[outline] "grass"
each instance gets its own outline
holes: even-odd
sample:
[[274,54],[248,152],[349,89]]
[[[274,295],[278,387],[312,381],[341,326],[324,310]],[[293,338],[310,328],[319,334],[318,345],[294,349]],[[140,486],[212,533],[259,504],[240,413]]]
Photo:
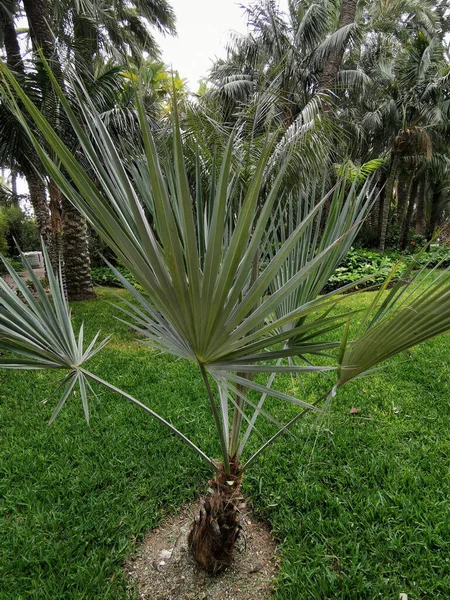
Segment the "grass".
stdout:
[[[319,419],[312,416],[298,425],[294,438],[284,437],[263,455],[245,477],[244,486],[258,513],[268,521],[281,543],[281,569],[276,599],[397,599],[403,591],[413,600],[450,597],[450,515],[448,509],[449,472],[450,388],[449,336],[443,336],[393,360],[390,367],[340,390],[330,410]],[[57,373],[34,372],[0,372],[0,470],[0,500],[3,518],[0,539],[0,600],[51,599],[129,599],[122,571],[123,560],[164,516],[203,492],[210,473],[193,453],[162,427],[122,399],[104,392],[92,404],[92,429],[86,427],[78,398],[73,398],[52,427],[45,426],[55,402],[39,403],[53,391]],[[192,365],[152,352],[136,341],[126,326],[114,320],[110,292],[102,289],[98,301],[73,304],[76,323],[85,320],[86,336],[100,329],[115,336],[108,348],[91,362],[90,369],[160,411],[186,432],[211,455],[219,454],[200,376]],[[303,394],[309,399],[328,389],[328,381],[322,377],[305,380]],[[370,294],[362,294],[349,302],[366,303]],[[361,409],[355,416],[348,413],[353,406]]]

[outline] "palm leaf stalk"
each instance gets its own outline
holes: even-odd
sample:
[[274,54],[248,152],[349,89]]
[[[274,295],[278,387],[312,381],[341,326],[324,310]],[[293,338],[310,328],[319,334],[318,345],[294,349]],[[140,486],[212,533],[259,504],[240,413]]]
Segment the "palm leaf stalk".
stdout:
[[[271,226],[273,210],[277,205],[280,186],[288,162],[286,157],[277,176],[269,180],[265,177],[273,146],[268,139],[244,192],[238,213],[229,212],[234,202],[232,164],[233,136],[217,162],[220,173],[211,186],[205,220],[194,214],[200,203],[192,198],[184,161],[182,139],[175,107],[173,118],[173,166],[169,166],[160,161],[138,91],[137,101],[144,155],[132,157],[120,154],[90,100],[79,93],[80,124],[54,80],[54,86],[92,170],[92,179],[19,86],[12,74],[2,65],[4,96],[20,119],[50,176],[115,252],[143,288],[142,294],[123,280],[135,301],[126,303],[121,312],[151,346],[198,364],[218,434],[221,462],[208,457],[190,441],[186,442],[217,472],[212,495],[205,503],[189,534],[189,546],[200,566],[213,573],[230,564],[239,528],[237,517],[243,468],[235,447],[247,434],[241,424],[246,423],[256,432],[254,414],[277,420],[250,399],[253,392],[291,403],[299,413],[286,424],[279,423],[277,432],[263,443],[247,464],[306,412],[319,409],[313,404],[271,387],[274,373],[322,373],[344,369],[349,360],[358,365],[344,344],[324,342],[323,336],[346,322],[352,314],[331,314],[331,309],[339,300],[337,292],[315,297],[318,284],[342,256],[342,248],[353,234],[370,192],[370,185],[350,187],[357,208],[345,214],[336,208],[329,216],[331,232],[313,254],[304,253],[298,269],[281,282],[280,273],[289,257],[317,236],[312,224],[318,225],[321,202],[305,210],[297,226],[281,240],[278,249],[255,274],[255,256],[260,255]],[[135,399],[88,371],[77,361],[52,361],[64,368],[76,368],[80,376],[106,386],[139,405],[187,441],[187,437]],[[341,351],[336,366],[313,365],[308,358],[301,365],[289,360],[296,356],[313,358],[340,345]],[[22,111],[26,110],[58,159],[57,164],[38,143]],[[279,309],[304,285],[309,291],[289,308]],[[358,375],[368,365],[363,361],[342,383]],[[47,358],[48,346],[36,348],[35,355]],[[387,348],[376,359],[391,355],[401,347]],[[61,336],[73,337],[66,318]],[[345,185],[337,185],[339,199],[345,199]],[[52,315],[41,314],[44,325]],[[431,287],[436,291],[435,303],[442,288]],[[19,342],[9,350],[21,349]],[[396,324],[396,312],[389,319]],[[390,303],[381,314],[389,313]],[[229,229],[230,213],[234,218]]]

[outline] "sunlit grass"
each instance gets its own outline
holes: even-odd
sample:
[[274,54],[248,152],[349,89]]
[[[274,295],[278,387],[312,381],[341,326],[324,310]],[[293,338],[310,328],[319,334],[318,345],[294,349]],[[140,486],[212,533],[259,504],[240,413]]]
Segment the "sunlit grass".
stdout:
[[[256,462],[244,479],[244,487],[258,512],[268,520],[281,543],[281,569],[277,599],[397,599],[402,591],[417,599],[450,597],[450,520],[448,510],[450,409],[450,336],[444,336],[396,357],[386,368],[340,389],[331,407],[320,416],[312,415],[296,426],[294,438],[284,436]],[[0,417],[2,425],[0,448],[2,531],[0,538],[0,599],[125,599],[127,595],[121,564],[146,533],[180,505],[198,496],[204,489],[210,473],[193,453],[171,434],[121,398],[102,392],[92,403],[92,429],[87,429],[79,399],[73,397],[51,428],[46,426],[56,399],[40,404],[55,387],[57,373],[34,372],[0,372]],[[73,316],[78,325],[84,319],[87,339],[98,330],[115,334],[109,346],[88,365],[91,370],[147,403],[185,431],[210,454],[217,456],[219,451],[200,376],[192,365],[157,353],[136,342],[127,326],[115,320],[111,292],[101,289],[97,301],[73,304]],[[320,375],[300,384],[286,377],[281,385],[294,386],[305,399],[315,398],[329,389],[330,378]],[[355,308],[369,302],[374,295],[365,293],[347,300]],[[261,420],[260,429],[266,435],[273,427]],[[350,415],[351,407],[361,411]]]

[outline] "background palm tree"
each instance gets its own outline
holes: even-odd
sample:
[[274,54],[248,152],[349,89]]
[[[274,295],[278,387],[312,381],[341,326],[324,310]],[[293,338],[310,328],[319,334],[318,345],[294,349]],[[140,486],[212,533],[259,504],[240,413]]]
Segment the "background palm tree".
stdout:
[[[94,59],[101,62],[100,49],[116,48],[115,56],[124,60],[125,52],[131,52],[136,60],[140,60],[143,50],[158,52],[148,31],[151,26],[170,33],[174,33],[174,16],[170,5],[164,0],[156,2],[138,2],[131,7],[129,3],[113,2],[110,7],[98,2],[86,3],[71,2],[62,7],[48,0],[25,1],[23,5],[34,50],[40,49],[61,85],[65,85],[62,73],[66,61],[75,58],[76,69],[83,71],[83,77],[88,71],[91,79],[96,80],[97,96],[103,87],[99,84]],[[67,292],[70,299],[81,299],[93,296],[90,268],[87,228],[84,217],[78,213],[62,195],[53,181],[42,179],[42,167],[19,128],[14,127],[14,121],[9,117],[4,121],[3,134],[3,164],[8,164],[26,175],[32,203],[41,233],[56,267],[58,251],[64,255]],[[14,17],[20,7],[15,2],[4,2],[0,27],[6,31],[5,46],[9,65],[21,70],[22,76],[29,75],[21,58],[14,26]],[[40,57],[35,55],[36,73],[34,82],[38,87],[41,98],[41,106],[55,125],[64,127],[64,118],[60,119],[58,103]],[[116,94],[122,87],[116,76]],[[107,110],[112,109],[109,92]],[[69,140],[70,130],[62,134]]]

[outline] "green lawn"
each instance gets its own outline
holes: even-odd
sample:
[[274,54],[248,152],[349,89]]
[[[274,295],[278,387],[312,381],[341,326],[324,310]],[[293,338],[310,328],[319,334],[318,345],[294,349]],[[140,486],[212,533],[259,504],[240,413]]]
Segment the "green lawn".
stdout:
[[[449,501],[450,363],[449,336],[444,336],[395,358],[390,367],[340,390],[330,410],[319,419],[311,416],[296,427],[295,437],[280,438],[245,476],[244,488],[260,515],[268,520],[281,546],[281,571],[276,599],[397,599],[402,591],[412,600],[450,598],[450,520]],[[92,400],[92,428],[86,427],[79,398],[72,398],[52,427],[45,425],[55,404],[55,397],[42,404],[55,387],[57,372],[7,372],[0,372],[0,500],[3,517],[0,535],[0,600],[51,599],[126,599],[127,595],[121,568],[123,560],[163,517],[203,492],[210,473],[197,457],[175,437],[123,399],[100,390],[98,400]],[[144,401],[183,429],[210,454],[218,455],[213,427],[200,378],[194,366],[151,351],[136,341],[126,326],[114,320],[110,291],[102,290],[97,301],[72,305],[77,324],[85,319],[86,337],[100,329],[116,334],[107,348],[89,364],[91,370]],[[301,392],[307,398],[317,397],[330,386],[328,378],[307,379]],[[367,302],[370,294],[361,294],[358,303]],[[357,415],[348,414],[352,406],[361,409]]]

